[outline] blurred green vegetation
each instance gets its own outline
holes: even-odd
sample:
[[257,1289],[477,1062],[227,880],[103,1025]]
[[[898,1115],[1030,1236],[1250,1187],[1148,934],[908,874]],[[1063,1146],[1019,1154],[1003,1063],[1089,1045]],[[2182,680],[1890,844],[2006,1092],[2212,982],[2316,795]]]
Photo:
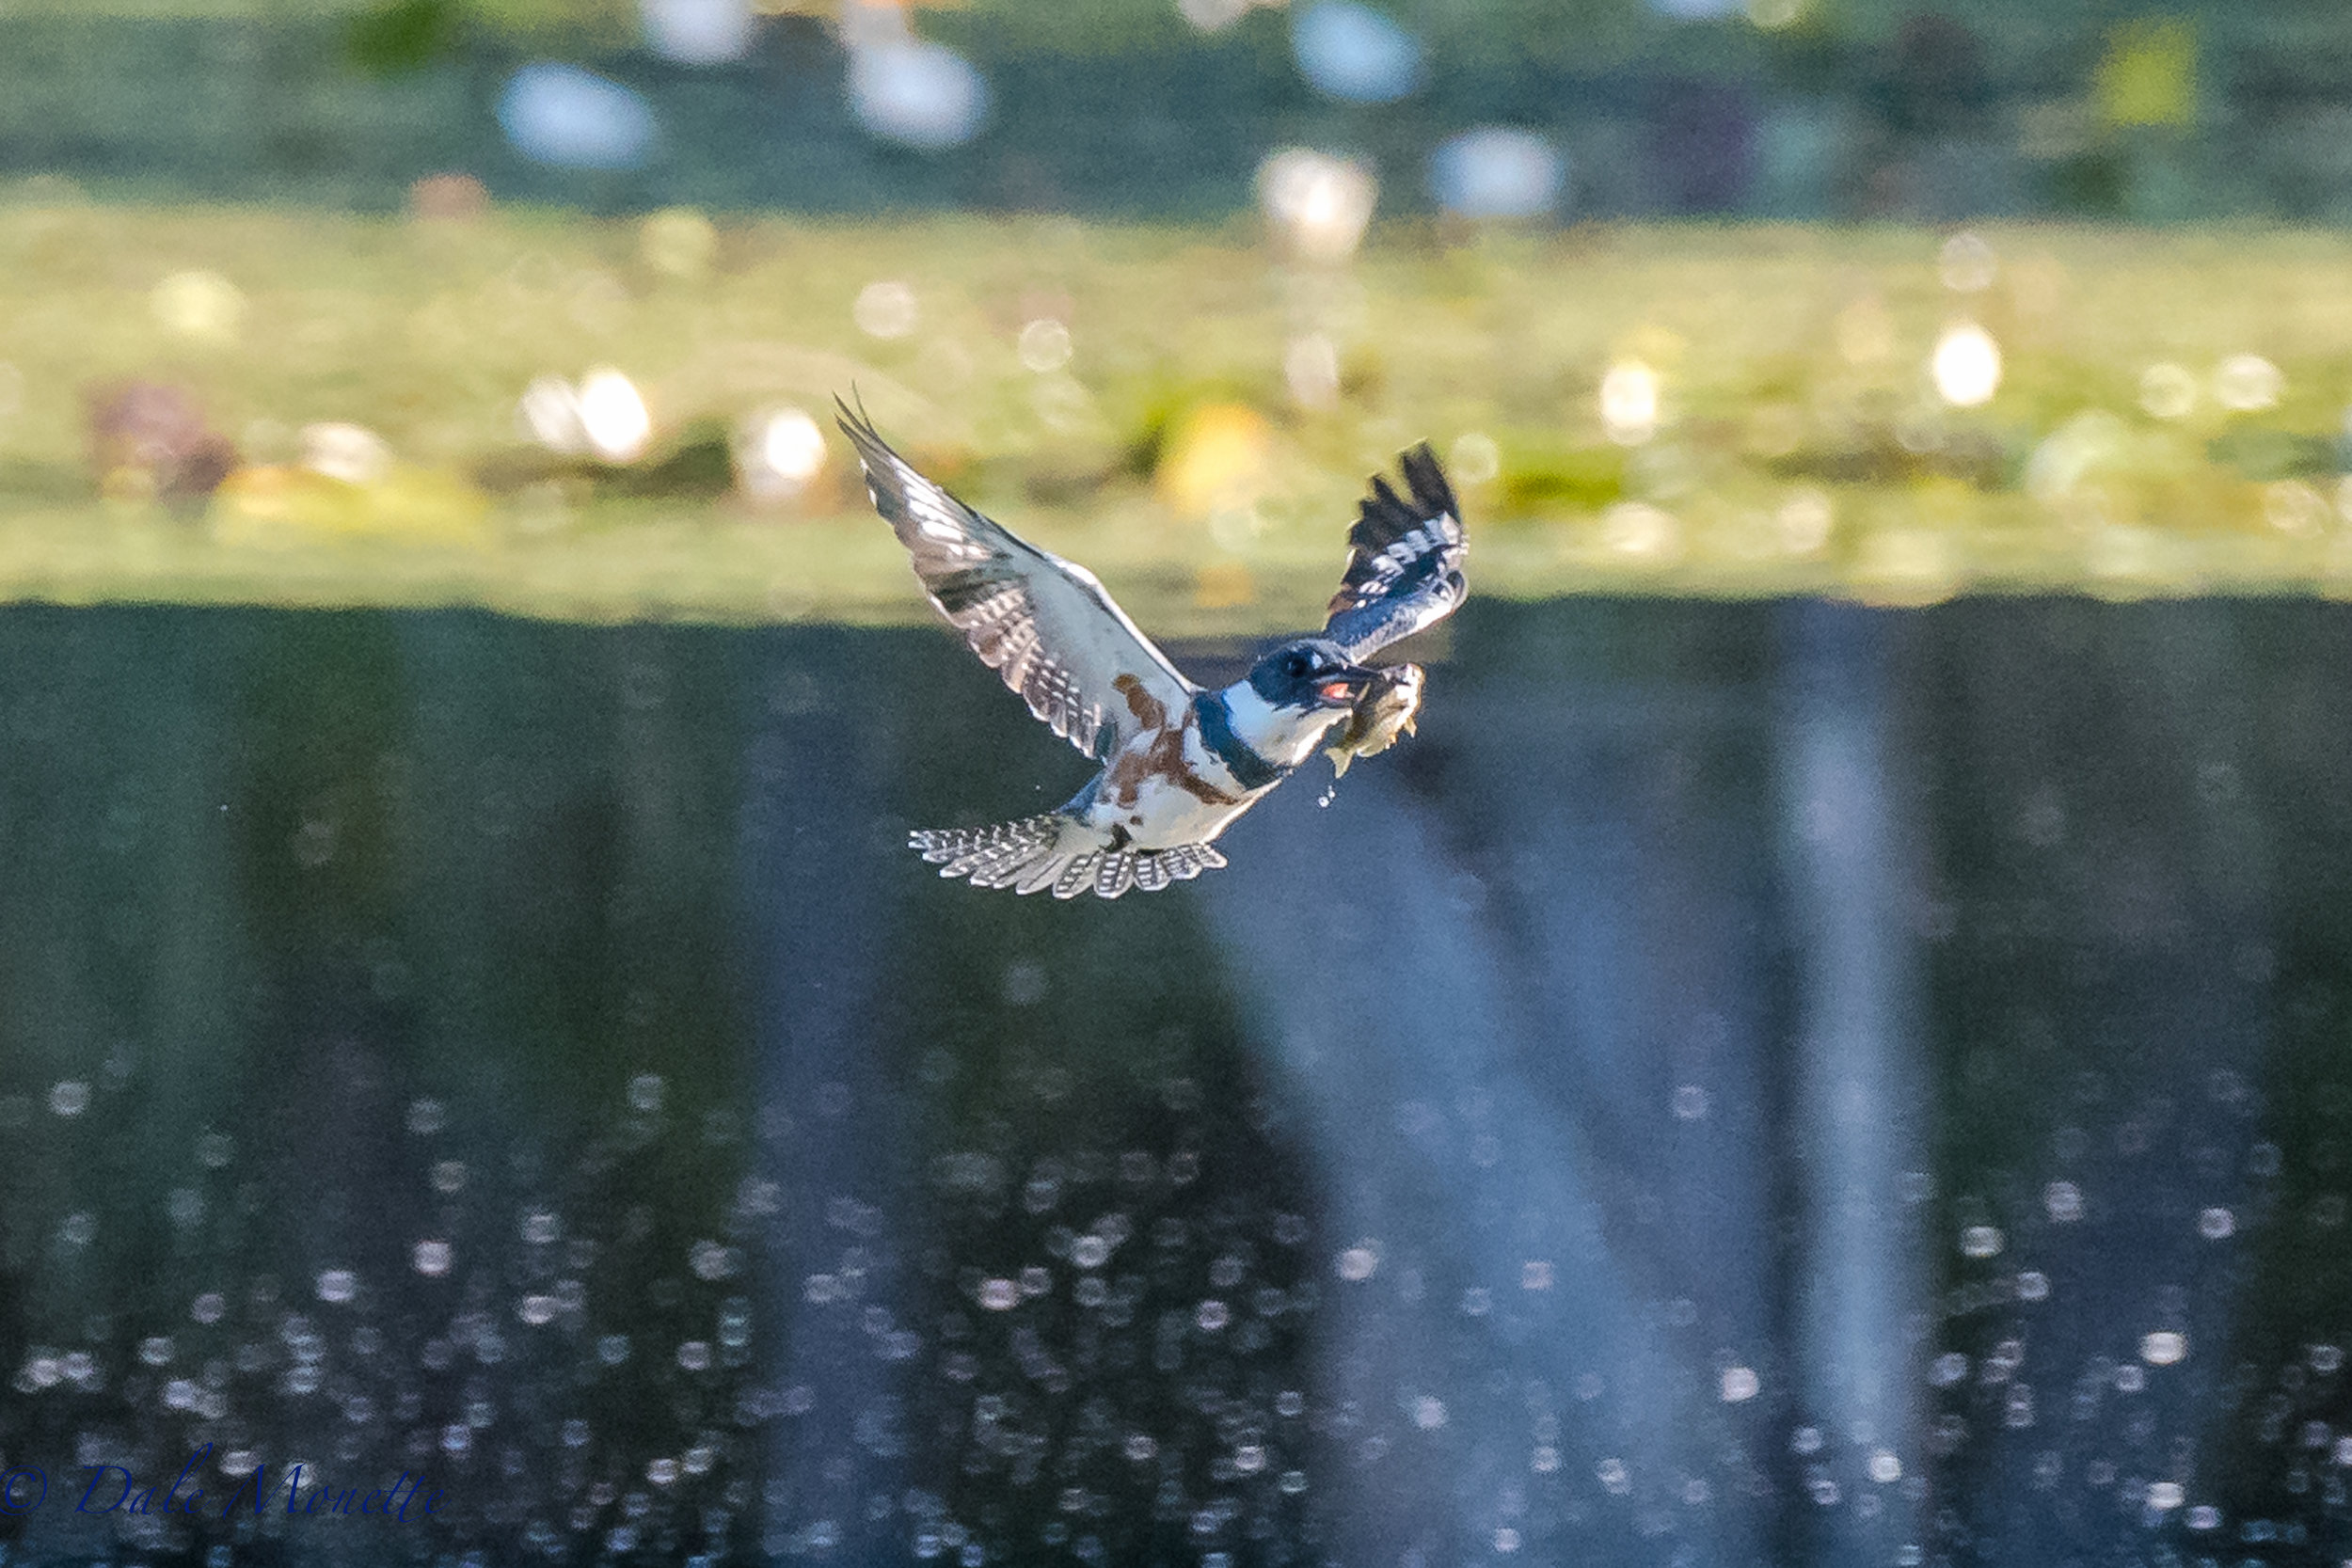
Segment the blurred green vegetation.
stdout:
[[[872,518],[837,442],[824,472],[787,503],[749,499],[732,473],[751,421],[794,407],[829,425],[830,398],[856,389],[888,437],[994,515],[1096,568],[1137,614],[1174,631],[1254,631],[1309,617],[1322,604],[1363,478],[1423,437],[1454,459],[1485,594],[1838,592],[1910,603],[1979,589],[2079,589],[2114,595],[2352,588],[2352,538],[2337,493],[2352,369],[2351,238],[2328,232],[1990,229],[1992,284],[1966,293],[1946,286],[1934,231],[1727,226],[1585,227],[1540,234],[1392,224],[1346,269],[1286,265],[1248,222],[1217,230],[940,216],[889,223],[602,219],[513,210],[438,219],[82,204],[49,194],[0,211],[0,595],[67,602],[465,603],[574,618],[902,619],[924,613],[891,537]],[[91,401],[129,383],[176,388],[242,464],[208,502],[167,504],[95,472]],[[634,464],[556,457],[526,436],[516,406],[534,379],[617,367],[643,391],[656,432]],[[1999,394],[1973,410],[1939,402],[1928,368],[1941,333],[1976,321],[2003,352]],[[1603,427],[1597,388],[1613,365],[1649,366],[1662,399],[1655,436],[1621,445]],[[305,428],[324,421],[374,431],[392,461],[360,483],[304,468]],[[913,291],[912,328],[882,339],[857,325],[860,292],[881,280]],[[1294,348],[1329,343],[1337,394],[1299,396]],[[2277,388],[2224,396],[2222,364],[2249,355],[2276,369]],[[1024,328],[1045,320],[1068,328],[1068,363],[1029,345]],[[2175,410],[2142,386],[2153,365],[2169,370]]]

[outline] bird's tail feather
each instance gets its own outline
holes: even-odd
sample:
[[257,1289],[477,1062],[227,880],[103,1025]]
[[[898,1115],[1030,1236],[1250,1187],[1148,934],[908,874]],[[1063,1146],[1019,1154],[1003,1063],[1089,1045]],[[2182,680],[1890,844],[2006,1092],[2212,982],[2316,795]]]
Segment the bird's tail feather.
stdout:
[[1113,848],[1104,836],[1073,816],[1055,812],[983,828],[917,831],[910,835],[910,845],[946,878],[968,878],[976,887],[1011,887],[1025,895],[1050,889],[1056,897],[1067,899],[1090,891],[1104,898],[1117,898],[1132,887],[1152,892],[1227,863],[1221,853],[1206,842],[1163,849]]

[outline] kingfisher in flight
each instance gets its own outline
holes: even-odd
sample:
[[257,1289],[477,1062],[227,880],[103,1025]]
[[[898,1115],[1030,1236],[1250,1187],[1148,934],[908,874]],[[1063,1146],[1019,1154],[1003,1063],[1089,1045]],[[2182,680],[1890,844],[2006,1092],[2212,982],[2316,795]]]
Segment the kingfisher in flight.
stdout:
[[1287,641],[1260,658],[1243,679],[1215,691],[1193,683],[1135,626],[1089,570],[1026,543],[924,477],[882,441],[865,416],[836,400],[839,425],[859,454],[873,504],[905,546],[931,603],[1042,721],[1101,767],[1071,800],[1053,811],[984,828],[917,830],[909,844],[946,878],[968,878],[975,886],[1117,898],[1132,887],[1152,892],[1228,863],[1213,841],[1324,746],[1340,770],[1412,731],[1425,674],[1418,665],[1367,666],[1370,655],[1449,615],[1466,597],[1464,533],[1457,503],[1438,461],[1425,442],[1401,454],[1405,494],[1375,476],[1348,536],[1349,560],[1322,632]]

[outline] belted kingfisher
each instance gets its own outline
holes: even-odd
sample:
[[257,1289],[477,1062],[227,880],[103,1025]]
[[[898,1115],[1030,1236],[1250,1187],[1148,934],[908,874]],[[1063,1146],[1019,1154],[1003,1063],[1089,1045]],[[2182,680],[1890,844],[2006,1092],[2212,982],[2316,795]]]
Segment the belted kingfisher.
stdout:
[[969,878],[975,886],[1118,898],[1132,886],[1152,892],[1228,863],[1213,840],[1309,759],[1339,724],[1330,750],[1336,764],[1385,749],[1413,725],[1423,682],[1420,667],[1366,668],[1361,659],[1451,613],[1466,596],[1464,535],[1456,502],[1436,456],[1424,442],[1401,455],[1406,496],[1375,476],[1348,536],[1349,562],[1321,633],[1286,641],[1260,658],[1245,678],[1220,690],[1205,690],[1180,673],[1084,568],[1025,543],[920,474],[889,448],[863,416],[837,401],[839,425],[858,451],[873,503],[905,546],[930,601],[1041,720],[1100,765],[1101,771],[1057,810],[984,828],[915,831],[909,843],[947,878]]

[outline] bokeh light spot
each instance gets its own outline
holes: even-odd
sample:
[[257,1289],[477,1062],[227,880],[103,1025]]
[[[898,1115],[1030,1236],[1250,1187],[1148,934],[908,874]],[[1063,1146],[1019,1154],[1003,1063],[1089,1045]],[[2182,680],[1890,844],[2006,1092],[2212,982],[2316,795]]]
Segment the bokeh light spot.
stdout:
[[1960,1249],[1964,1256],[1974,1259],[1987,1259],[1997,1255],[2006,1247],[2006,1239],[1999,1227],[1984,1225],[1966,1227],[1962,1232]]
[[914,289],[902,281],[878,280],[864,286],[852,305],[852,320],[859,329],[871,337],[887,341],[910,336],[919,324],[919,301]]
[[1645,443],[1656,434],[1661,406],[1661,383],[1657,372],[1640,359],[1623,359],[1611,366],[1599,384],[1598,404],[1604,428],[1611,441],[1629,446]]
[[893,40],[858,48],[850,64],[850,87],[853,109],[861,123],[874,135],[925,150],[937,150],[960,145],[977,135],[988,113],[988,90],[983,77],[961,55],[943,45],[911,40]]
[[747,52],[752,40],[752,10],[742,0],[640,0],[641,17],[645,40],[657,55],[683,65],[715,65],[738,58]]
[[247,307],[242,292],[224,276],[205,269],[172,273],[157,282],[150,296],[150,309],[154,319],[168,331],[192,341],[224,344],[236,339]]
[[716,257],[720,235],[710,219],[698,209],[674,206],[647,215],[639,230],[639,254],[650,269],[663,276],[682,280],[698,279],[707,275]]
[[1972,322],[1953,325],[1941,336],[1931,359],[1931,373],[1939,397],[1956,407],[1976,407],[1991,402],[2002,380],[2003,365],[2000,348],[1988,331]]
[[1530,218],[1550,213],[1564,202],[1569,169],[1565,155],[1547,138],[1526,131],[1502,127],[1482,127],[1459,134],[1441,144],[1431,158],[1430,190],[1442,208],[1459,216],[1479,219]]
[[1332,97],[1358,103],[1388,103],[1408,94],[1420,84],[1422,54],[1418,40],[1384,14],[1351,0],[1319,0],[1298,11],[1292,28],[1293,50],[1299,69],[1315,88]]
[[628,463],[643,455],[650,439],[652,424],[649,411],[636,387],[623,372],[609,367],[591,371],[580,384],[577,406],[580,430],[593,452],[606,462]]
[[2253,412],[2275,406],[2283,392],[2286,379],[2278,365],[2256,354],[2239,354],[2224,358],[2217,368],[2213,381],[2214,397],[2221,406],[2234,412]]
[[539,61],[520,68],[510,79],[497,108],[499,122],[516,151],[528,159],[554,166],[587,169],[618,169],[638,166],[647,158],[657,136],[656,123],[650,105],[634,89],[574,66]]
[[1975,232],[1964,231],[1952,235],[1939,251],[1939,277],[1947,289],[1963,293],[1979,293],[1991,287],[1998,273],[1997,259],[1990,245]]
[[1023,366],[1033,372],[1043,373],[1058,370],[1069,362],[1074,350],[1069,327],[1059,320],[1047,317],[1030,321],[1024,325],[1018,339],[1018,354]]
[[1376,203],[1378,184],[1369,169],[1354,161],[1301,148],[1290,148],[1270,154],[1260,166],[1256,182],[1261,207],[1281,243],[1293,254],[1305,261],[1327,264],[1343,261],[1359,247]]

